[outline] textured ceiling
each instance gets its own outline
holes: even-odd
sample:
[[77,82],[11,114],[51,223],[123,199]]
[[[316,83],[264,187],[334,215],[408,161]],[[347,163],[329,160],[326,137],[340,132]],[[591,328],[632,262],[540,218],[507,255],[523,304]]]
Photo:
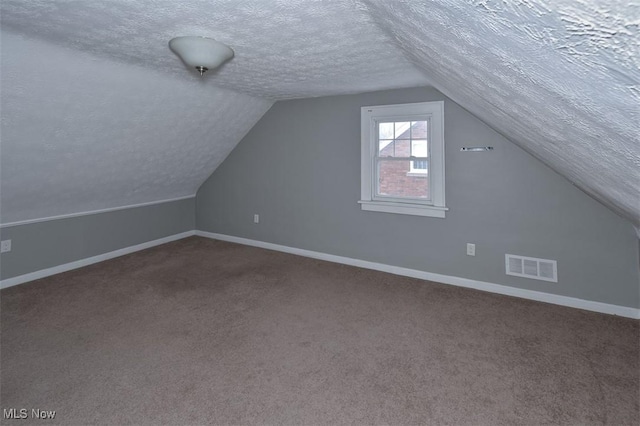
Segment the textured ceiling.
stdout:
[[181,61],[168,50],[168,41],[173,37],[185,35],[207,36],[228,44],[235,52],[235,57],[216,72],[214,84],[256,96],[274,99],[297,98],[377,90],[382,88],[413,87],[428,84],[428,80],[371,21],[368,15],[359,11],[350,0],[215,0],[208,1],[188,0],[85,0],[81,1],[47,0],[1,0],[2,27],[30,36],[35,36],[102,57],[171,73],[179,80],[197,79],[195,72],[187,73]]
[[634,222],[636,226],[640,225],[640,3],[624,1],[605,2],[584,0],[497,0],[408,2],[375,0],[363,0],[368,11],[381,30],[392,37],[412,61],[426,72],[434,86],[563,175],[586,192]]
[[192,195],[244,135],[270,107],[272,102],[223,89],[213,88],[200,81],[184,81],[143,69],[95,58],[46,43],[2,33],[2,140],[0,165],[2,189],[2,222],[6,223],[154,201]]
[[[49,189],[60,198],[70,188],[81,193],[84,200],[105,196],[110,185],[85,179],[89,169],[61,168],[38,177],[26,177],[23,165],[46,164],[62,157],[71,146],[88,143],[122,168],[110,178],[139,191],[126,199],[113,191],[106,204],[117,205],[192,192],[225,155],[270,104],[254,97],[275,100],[431,84],[598,199],[640,226],[639,49],[640,4],[635,1],[563,0],[292,0],[130,1],[126,0],[90,1],[3,0],[0,6],[3,34],[3,111],[3,212],[15,220],[44,213],[31,205],[41,178],[61,181]],[[180,35],[210,36],[231,45],[237,56],[202,81],[167,50],[168,39]],[[127,156],[133,152],[142,158],[165,157],[165,162],[150,162],[144,175]],[[78,211],[82,205],[70,194],[66,208],[59,204],[58,210]],[[184,142],[193,155],[170,160]],[[96,161],[91,168],[111,177],[107,165]],[[68,159],[68,164],[88,161],[88,151]],[[128,122],[126,134],[110,127],[110,123]],[[5,184],[7,164],[15,162],[11,183]],[[86,96],[97,91],[111,100],[107,103]],[[104,116],[91,115],[89,107],[103,107]],[[79,58],[49,43],[82,52]],[[48,43],[19,39],[8,32],[42,40]],[[41,107],[36,99],[54,96],[63,103],[48,99]],[[14,201],[23,198],[22,207],[13,207]],[[236,117],[246,111],[246,120]],[[101,65],[91,71],[91,63]]]

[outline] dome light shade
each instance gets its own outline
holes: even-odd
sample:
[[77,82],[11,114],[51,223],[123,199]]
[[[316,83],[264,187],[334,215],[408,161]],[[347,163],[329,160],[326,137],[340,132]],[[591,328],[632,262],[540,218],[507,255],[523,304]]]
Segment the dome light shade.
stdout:
[[230,59],[234,56],[234,51],[227,46],[213,39],[195,36],[182,36],[170,40],[169,46],[172,51],[181,58],[184,63],[199,70],[201,76],[208,70],[217,68],[224,62]]

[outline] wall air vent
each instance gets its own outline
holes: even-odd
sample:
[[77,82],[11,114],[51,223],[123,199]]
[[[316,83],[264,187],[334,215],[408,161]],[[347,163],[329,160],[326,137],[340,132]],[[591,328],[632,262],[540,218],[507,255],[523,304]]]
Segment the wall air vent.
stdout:
[[543,259],[506,254],[505,258],[506,274],[509,275],[553,282],[557,282],[557,262],[554,260]]

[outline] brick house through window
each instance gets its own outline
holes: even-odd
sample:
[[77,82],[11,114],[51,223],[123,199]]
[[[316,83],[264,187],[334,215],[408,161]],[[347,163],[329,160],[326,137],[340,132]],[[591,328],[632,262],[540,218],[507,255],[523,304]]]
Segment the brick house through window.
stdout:
[[[397,197],[421,198],[430,199],[429,188],[428,159],[410,160],[380,161],[379,166],[377,191],[379,195]],[[379,157],[428,157],[427,121],[416,121],[412,122],[401,122],[379,123]]]

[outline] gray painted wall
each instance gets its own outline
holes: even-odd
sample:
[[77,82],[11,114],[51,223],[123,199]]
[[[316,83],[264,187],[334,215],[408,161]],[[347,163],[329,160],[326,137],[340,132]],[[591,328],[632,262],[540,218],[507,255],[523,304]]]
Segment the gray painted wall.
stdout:
[[[386,264],[630,307],[640,307],[640,279],[637,236],[631,224],[585,194],[533,157],[506,139],[435,89],[420,88],[277,102],[248,134],[197,192],[196,229],[247,238]],[[360,193],[360,106],[434,100],[445,100],[446,178],[447,218],[441,219],[362,211],[357,203]],[[551,283],[505,275],[504,253],[558,260],[559,283]],[[462,153],[461,146],[492,145],[494,152]],[[476,243],[476,257],[466,256],[466,242]],[[260,213],[260,224],[253,224],[253,213]]]
[[0,279],[5,279],[60,265],[165,237],[194,229],[195,221],[195,198],[181,200],[146,206],[75,217],[7,227],[0,229],[1,240],[12,239],[12,251],[1,254]]

